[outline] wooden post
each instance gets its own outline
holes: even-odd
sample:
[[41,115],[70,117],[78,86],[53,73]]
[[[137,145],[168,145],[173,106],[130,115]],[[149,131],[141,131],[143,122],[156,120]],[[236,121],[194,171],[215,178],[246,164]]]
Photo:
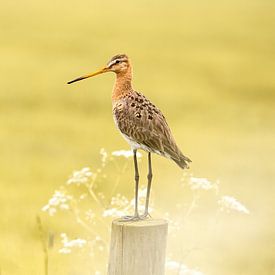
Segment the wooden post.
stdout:
[[167,236],[168,226],[168,222],[164,220],[149,219],[147,220],[132,222],[127,222],[119,220],[114,220],[112,224],[111,241],[108,270],[108,275],[165,275],[165,257]]

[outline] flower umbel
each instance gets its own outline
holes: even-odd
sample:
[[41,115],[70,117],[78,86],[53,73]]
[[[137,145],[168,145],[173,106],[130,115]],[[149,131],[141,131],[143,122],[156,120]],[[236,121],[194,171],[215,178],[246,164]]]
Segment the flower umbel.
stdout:
[[49,215],[52,216],[57,212],[57,209],[63,210],[67,210],[71,208],[70,207],[69,204],[72,199],[72,196],[66,194],[66,191],[61,188],[60,190],[56,190],[53,195],[52,198],[49,199],[48,204],[45,205],[42,209],[42,211],[47,212],[48,212]]
[[116,208],[112,208],[104,210],[102,216],[105,217],[121,217],[125,216],[129,214],[127,210],[124,209],[120,210]]
[[190,188],[193,190],[197,190],[199,189],[203,190],[207,190],[216,189],[217,188],[217,184],[211,182],[207,179],[205,178],[201,178],[191,177],[189,183]]
[[67,254],[71,253],[73,248],[82,248],[85,244],[86,246],[87,241],[79,238],[70,240],[67,235],[66,233],[61,233],[61,241],[63,245],[63,246],[60,250],[59,248],[59,253],[63,254]]
[[128,199],[124,196],[119,193],[116,196],[112,197],[110,204],[113,207],[104,210],[102,215],[104,216],[102,217],[120,217],[125,216],[131,214],[129,213],[130,207],[130,203]]
[[124,196],[119,193],[116,196],[112,197],[111,201],[111,205],[115,207],[123,208],[129,205],[129,200]]
[[74,184],[78,185],[87,183],[89,179],[93,174],[90,170],[90,168],[88,167],[84,167],[84,168],[78,171],[74,171],[72,175],[70,177],[67,182],[68,185],[73,184]]
[[249,214],[250,213],[248,209],[241,203],[238,200],[231,196],[222,196],[218,203],[220,206],[220,210],[223,211],[229,212],[233,210],[236,211],[241,212],[245,214]]

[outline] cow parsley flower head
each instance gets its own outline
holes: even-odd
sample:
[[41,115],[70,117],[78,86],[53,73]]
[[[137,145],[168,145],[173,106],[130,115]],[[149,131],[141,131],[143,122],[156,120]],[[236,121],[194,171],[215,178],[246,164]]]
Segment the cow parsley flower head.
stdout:
[[130,205],[130,201],[124,196],[119,193],[117,195],[112,197],[111,201],[110,205],[111,203],[112,208],[105,209],[103,212],[103,217],[120,217],[124,216],[129,215]]
[[[118,157],[122,156],[126,158],[129,158],[133,156],[133,151],[131,150],[121,150],[117,151],[113,151],[112,154],[113,156],[117,156]],[[142,157],[141,153],[137,152],[137,155],[136,153],[137,158],[141,158]]]
[[102,216],[105,217],[117,217],[115,218],[120,217],[127,216],[129,214],[127,210],[125,209],[119,210],[121,209],[115,208],[112,208],[104,210]]
[[217,184],[211,182],[207,179],[205,178],[201,178],[191,177],[189,183],[190,188],[193,190],[206,190],[217,189]]
[[94,174],[91,172],[89,167],[84,167],[84,168],[78,171],[74,171],[72,175],[69,178],[67,182],[68,185],[72,184],[81,185],[79,184],[84,184],[88,182],[90,177]]
[[238,200],[231,196],[222,196],[218,203],[220,206],[220,210],[223,211],[229,212],[233,210],[234,211],[242,212],[242,213],[246,214],[250,214],[250,211],[241,203]]
[[123,208],[129,205],[129,200],[124,196],[119,193],[117,195],[112,197],[111,201],[111,205],[114,207]]
[[51,198],[49,199],[48,204],[47,204],[41,209],[43,210],[41,211],[48,212],[49,215],[52,216],[56,213],[58,209],[62,210],[66,210],[70,209],[70,205],[69,204],[72,199],[72,196],[66,194],[65,190],[61,189],[60,190],[56,190]]
[[60,250],[59,248],[59,253],[63,254],[67,254],[71,253],[73,248],[81,248],[85,246],[87,242],[86,240],[82,239],[79,238],[70,240],[67,235],[66,233],[61,233],[61,241],[63,245],[63,246]]

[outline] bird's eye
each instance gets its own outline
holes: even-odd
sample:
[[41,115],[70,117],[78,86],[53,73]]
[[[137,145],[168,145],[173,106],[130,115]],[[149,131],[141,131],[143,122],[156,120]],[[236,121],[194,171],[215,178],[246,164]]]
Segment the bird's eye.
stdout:
[[120,60],[116,60],[115,64],[121,63],[120,62]]

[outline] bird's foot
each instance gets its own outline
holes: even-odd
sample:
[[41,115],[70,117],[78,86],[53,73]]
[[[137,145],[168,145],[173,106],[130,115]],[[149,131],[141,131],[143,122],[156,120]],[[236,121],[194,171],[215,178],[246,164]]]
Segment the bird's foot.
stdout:
[[152,218],[150,214],[147,212],[144,213],[144,214],[140,216],[140,219],[143,220],[147,219]]
[[150,214],[147,212],[145,212],[145,213],[141,215],[137,214],[136,214],[133,216],[123,216],[121,219],[121,221],[125,222],[129,222],[138,221],[145,220],[151,218],[152,218]]
[[135,216],[123,216],[121,219],[121,221],[128,222],[137,221],[141,220],[141,217],[137,214],[133,215]]

